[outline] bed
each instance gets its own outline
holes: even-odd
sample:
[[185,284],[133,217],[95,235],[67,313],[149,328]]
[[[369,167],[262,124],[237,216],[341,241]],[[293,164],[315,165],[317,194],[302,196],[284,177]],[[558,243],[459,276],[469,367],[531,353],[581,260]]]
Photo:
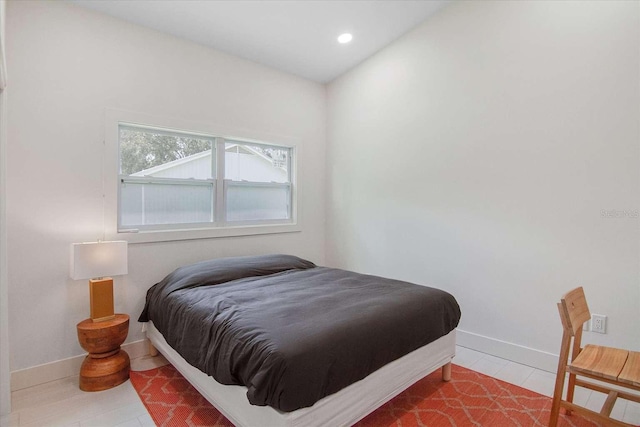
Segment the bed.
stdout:
[[455,353],[455,330],[460,318],[460,309],[452,295],[438,289],[331,268],[319,267],[308,261],[289,255],[215,259],[179,268],[149,289],[144,310],[138,321],[148,322],[147,335],[152,344],[218,409],[234,424],[247,426],[352,425],[421,378],[442,366],[444,379],[450,374],[450,363]]

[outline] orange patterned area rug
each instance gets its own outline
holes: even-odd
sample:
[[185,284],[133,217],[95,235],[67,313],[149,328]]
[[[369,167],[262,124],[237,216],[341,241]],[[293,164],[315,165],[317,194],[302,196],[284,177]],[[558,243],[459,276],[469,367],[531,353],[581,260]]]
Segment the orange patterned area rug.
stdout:
[[[357,427],[470,426],[489,426],[493,427],[510,426],[547,426],[552,399],[536,393],[453,364],[451,382],[442,382],[440,369],[421,380],[358,423]],[[170,364],[159,368],[140,372],[131,372],[131,381],[155,422],[159,426],[206,426],[219,427],[233,426],[227,419],[204,399]],[[592,427],[597,425],[574,414],[570,416],[561,415],[560,426],[569,427]]]

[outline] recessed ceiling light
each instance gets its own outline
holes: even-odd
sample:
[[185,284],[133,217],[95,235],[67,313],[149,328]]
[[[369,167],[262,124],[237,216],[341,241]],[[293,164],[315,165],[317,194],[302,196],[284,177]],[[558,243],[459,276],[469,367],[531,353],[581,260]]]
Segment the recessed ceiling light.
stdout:
[[344,44],[349,43],[352,39],[353,38],[352,34],[348,33],[344,33],[339,36],[338,39],[337,39],[339,43]]

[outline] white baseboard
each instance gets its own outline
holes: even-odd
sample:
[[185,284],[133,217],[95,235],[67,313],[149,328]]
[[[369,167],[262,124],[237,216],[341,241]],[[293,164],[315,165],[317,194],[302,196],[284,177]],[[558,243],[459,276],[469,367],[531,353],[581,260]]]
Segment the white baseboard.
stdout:
[[558,365],[558,355],[492,338],[469,332],[457,329],[457,345],[505,359],[550,372],[555,373]]
[[[11,391],[14,391],[57,380],[71,376],[75,376],[79,374],[80,368],[83,361],[86,356],[86,354],[20,370],[11,372]],[[148,340],[144,339],[135,342],[127,343],[121,346],[128,354],[131,359],[141,357],[148,354]]]

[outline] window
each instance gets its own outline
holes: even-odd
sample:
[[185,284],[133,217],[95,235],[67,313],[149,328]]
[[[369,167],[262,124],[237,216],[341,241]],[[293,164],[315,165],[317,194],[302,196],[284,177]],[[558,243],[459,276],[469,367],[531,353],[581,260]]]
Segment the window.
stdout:
[[153,230],[163,230],[269,224],[284,224],[292,222],[292,148],[269,144],[227,139],[222,137],[118,123],[119,169],[118,216],[118,232]]
[[290,148],[243,143],[238,141],[225,141],[224,148],[224,172],[225,182],[224,189],[225,213],[227,221],[286,220],[290,219],[291,211]]

